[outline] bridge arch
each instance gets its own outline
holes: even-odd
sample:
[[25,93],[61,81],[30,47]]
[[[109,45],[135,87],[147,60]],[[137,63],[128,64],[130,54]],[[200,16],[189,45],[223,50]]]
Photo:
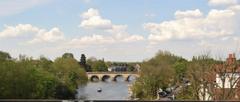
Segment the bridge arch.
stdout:
[[134,78],[134,80],[139,76],[136,75],[128,75],[126,79],[126,81],[131,81],[131,78]]
[[96,75],[92,75],[90,78],[90,81],[94,82],[99,81],[100,78]]
[[124,78],[124,76],[119,74],[117,76],[116,74],[113,78],[113,81],[117,81],[117,78],[120,77]]
[[109,75],[103,75],[101,79],[101,80],[105,82],[109,79],[111,79],[111,76]]

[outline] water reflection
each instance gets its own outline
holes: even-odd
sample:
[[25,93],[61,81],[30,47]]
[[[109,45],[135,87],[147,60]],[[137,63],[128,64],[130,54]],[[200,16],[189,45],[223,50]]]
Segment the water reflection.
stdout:
[[125,80],[122,75],[117,75],[114,79],[114,81],[119,82],[124,82]]
[[130,82],[134,82],[136,80],[136,76],[130,75],[128,78],[129,83]]
[[[78,99],[89,100],[127,100],[129,96],[128,87],[128,85],[132,84],[132,82],[137,78],[131,77],[129,77],[130,82],[126,81],[125,80],[123,77],[119,76],[120,77],[116,77],[116,81],[110,80],[110,78],[106,78],[105,81],[98,80],[100,81],[96,82],[90,82],[85,86],[80,86],[78,90],[78,94],[77,95]],[[100,88],[103,90],[100,92],[98,92],[99,87]]]

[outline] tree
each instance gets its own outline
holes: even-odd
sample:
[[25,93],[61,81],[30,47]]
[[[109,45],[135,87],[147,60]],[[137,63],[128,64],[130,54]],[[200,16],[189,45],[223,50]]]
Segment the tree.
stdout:
[[40,56],[40,60],[39,58],[37,65],[38,67],[43,69],[47,71],[49,71],[52,67],[53,61],[52,61],[47,58],[43,56]]
[[141,69],[140,76],[134,84],[133,87],[134,98],[135,97],[142,99],[156,99],[157,97],[157,90],[160,88],[164,89],[170,86],[174,83],[175,73],[175,71],[173,67],[174,63],[175,63],[181,58],[174,55],[169,52],[163,51],[159,51],[154,58],[151,59],[141,64]]
[[211,58],[205,57],[201,57],[196,60],[194,60],[189,70],[189,78],[191,79],[191,83],[193,83],[192,88],[193,86],[193,94],[197,100],[239,100],[240,92],[240,74],[239,76],[240,70],[240,65],[233,56],[231,53],[229,57],[226,61],[217,60],[219,61],[214,60]]
[[87,65],[86,56],[83,54],[81,55],[80,64],[83,68],[84,66],[85,71],[87,72],[91,72],[92,70],[91,66],[88,64]]
[[4,52],[5,53],[0,53],[1,58],[5,60],[0,61],[0,99],[71,99],[75,98],[76,90],[78,87],[78,85],[82,85],[86,83],[87,79],[86,74],[83,68],[81,68],[77,61],[72,57],[68,57],[64,56],[60,58],[57,58],[54,62],[42,56],[38,59],[34,59],[25,55],[20,55],[18,60],[8,60],[11,58],[9,54]]
[[[54,69],[52,71],[61,83],[60,86],[58,86],[57,92],[58,98],[68,99],[69,98],[73,98],[76,92],[78,85],[82,85],[86,83],[87,81],[86,73],[85,73],[84,69],[80,67],[80,66],[76,60],[72,58],[58,58],[54,61],[53,66]],[[67,91],[69,94],[70,95],[65,95],[66,93]]]
[[81,54],[80,64],[84,66],[86,65],[86,56],[83,54]]
[[190,88],[192,92],[191,92],[187,95],[190,95],[193,101],[194,100],[198,100],[202,99],[205,100],[209,100],[210,98],[209,94],[207,92],[206,88],[210,85],[210,81],[208,80],[209,76],[211,73],[211,69],[213,66],[215,62],[209,55],[200,55],[202,56],[194,57],[193,57],[192,61],[188,64],[187,69],[188,67],[187,74],[187,78],[190,80],[191,84]]
[[55,96],[55,85],[56,87],[58,81],[57,80],[54,76],[46,71],[42,70],[43,69],[36,68],[36,66],[32,64],[32,60],[24,60],[16,62],[12,61],[7,61],[3,63],[0,63],[0,78],[1,82],[0,85],[0,89],[1,93],[0,94],[0,98],[18,99],[37,98],[54,98]]
[[132,65],[131,65],[127,67],[127,71],[131,72],[135,71],[135,67]]
[[92,71],[97,72],[104,72],[108,71],[108,67],[107,66],[103,60],[96,60],[98,61],[93,61],[91,65],[92,69]]
[[0,61],[6,60],[10,60],[11,58],[10,54],[6,52],[0,51]]
[[226,62],[222,62],[218,63],[213,66],[213,70],[211,71],[212,73],[210,77],[214,77],[215,80],[211,80],[211,87],[208,87],[209,93],[213,100],[239,100],[240,98],[240,63],[238,63],[235,58],[228,58]]
[[61,56],[64,58],[74,58],[74,55],[71,53],[65,53]]
[[182,77],[186,74],[188,61],[184,59],[180,58],[182,59],[178,59],[176,62],[175,64],[174,62],[173,68],[174,68],[177,75],[176,77],[180,78],[181,77]]

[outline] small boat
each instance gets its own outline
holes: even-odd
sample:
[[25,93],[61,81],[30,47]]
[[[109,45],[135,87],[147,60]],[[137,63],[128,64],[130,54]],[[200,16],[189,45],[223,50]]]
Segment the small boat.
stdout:
[[102,90],[103,89],[99,88],[98,87],[97,92],[102,92]]

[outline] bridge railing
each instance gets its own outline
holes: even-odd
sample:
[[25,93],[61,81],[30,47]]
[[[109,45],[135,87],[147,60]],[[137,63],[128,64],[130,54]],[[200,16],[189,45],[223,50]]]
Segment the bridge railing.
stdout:
[[87,72],[87,74],[138,74],[138,72]]

